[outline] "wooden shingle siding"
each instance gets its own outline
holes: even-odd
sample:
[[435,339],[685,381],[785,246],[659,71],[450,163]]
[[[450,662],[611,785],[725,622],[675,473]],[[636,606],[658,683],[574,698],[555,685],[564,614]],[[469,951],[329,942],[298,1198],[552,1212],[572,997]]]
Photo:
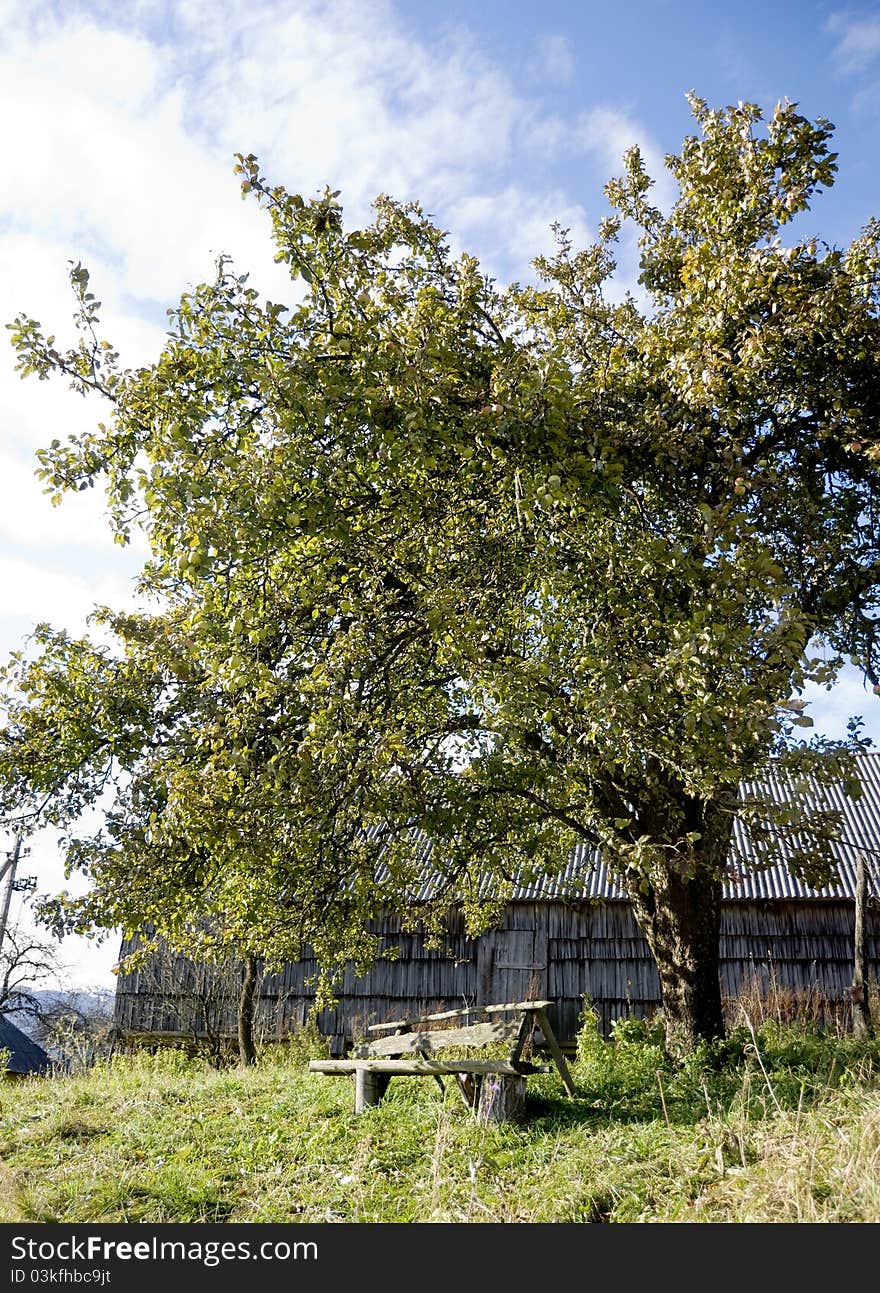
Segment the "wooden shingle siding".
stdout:
[[[586,996],[592,1000],[606,1034],[615,1018],[651,1013],[660,1003],[656,969],[623,890],[593,848],[575,846],[560,872],[515,890],[499,928],[474,939],[467,937],[461,909],[448,911],[443,946],[435,950],[391,913],[373,927],[385,949],[395,949],[394,959],[381,959],[366,977],[349,968],[343,975],[336,1005],[319,1013],[315,1021],[337,1055],[371,1023],[464,1005],[541,996],[557,1002],[553,1023],[561,1040],[572,1043]],[[880,752],[857,756],[863,797],[851,800],[840,787],[810,789],[810,801],[841,812],[840,837],[828,842],[834,874],[826,887],[812,891],[787,869],[785,846],[778,862],[762,870],[750,865],[754,851],[741,821],[736,821],[721,909],[720,980],[726,998],[783,993],[847,1013],[846,989],[852,980],[855,867],[860,850],[867,860],[873,894],[880,892]],[[206,978],[201,968],[177,957],[160,985],[149,972],[120,973],[117,981],[116,1022],[122,1034],[199,1032]],[[318,967],[310,949],[303,948],[300,958],[262,980],[257,1010],[264,1035],[280,1037],[302,1025],[311,1008]],[[437,890],[429,839],[418,840],[419,871],[412,899],[425,901]],[[220,1002],[208,1001],[211,1027],[235,1034],[235,983]],[[880,968],[880,917],[875,900],[868,913],[868,978],[876,981]],[[790,802],[796,793],[773,775],[763,789],[779,802]],[[486,897],[492,897],[490,877],[485,878]],[[122,947],[123,959],[136,942]]]
[[[606,1035],[616,1018],[653,1013],[660,1003],[656,968],[627,901],[598,902],[533,902],[510,905],[501,927],[473,940],[464,936],[458,916],[450,918],[451,934],[440,951],[427,947],[420,933],[401,932],[399,922],[391,917],[382,931],[387,945],[400,948],[400,959],[381,960],[365,977],[346,969],[335,1006],[319,1013],[315,1021],[337,1055],[371,1023],[484,1001],[546,997],[556,1003],[554,1027],[567,1046],[573,1044],[586,997],[591,999]],[[724,902],[720,951],[720,973],[723,996],[734,999],[750,992],[784,992],[839,1009],[852,978],[853,904],[846,900],[788,900]],[[175,961],[174,992],[153,993],[143,972],[119,975],[115,1021],[123,1034],[185,1032],[182,1006],[199,976],[191,963]],[[308,982],[318,968],[307,949],[305,957],[262,979],[257,1013],[267,1037],[281,1037],[301,1026],[312,1008],[312,990]],[[869,913],[868,957],[871,978],[880,975],[880,918],[875,907]],[[234,993],[220,1013],[225,1031],[235,1033]]]

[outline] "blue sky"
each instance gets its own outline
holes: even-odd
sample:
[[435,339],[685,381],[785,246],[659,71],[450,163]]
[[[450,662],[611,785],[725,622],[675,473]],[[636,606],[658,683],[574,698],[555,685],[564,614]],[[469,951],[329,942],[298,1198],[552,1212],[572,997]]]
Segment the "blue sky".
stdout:
[[[840,176],[801,223],[831,244],[846,244],[880,208],[877,177],[880,118],[880,3],[721,3],[482,0],[353,0],[349,3],[260,0],[93,3],[0,0],[0,129],[7,176],[0,202],[0,314],[4,323],[23,310],[65,339],[71,311],[65,278],[69,259],[86,262],[105,307],[106,331],[132,364],[151,361],[161,344],[166,311],[186,288],[210,275],[215,254],[227,251],[274,300],[287,293],[256,204],[241,202],[232,168],[235,151],[256,152],[271,179],[308,194],[328,184],[341,190],[349,220],[363,221],[377,192],[421,200],[461,248],[474,252],[499,279],[527,278],[531,257],[551,246],[550,224],[560,220],[578,241],[588,239],[605,210],[602,188],[630,143],[640,143],[662,199],[672,196],[662,160],[693,127],[684,95],[692,89],[716,106],[751,99],[768,111],[784,96],[835,123]],[[53,437],[86,430],[102,411],[54,383],[19,382],[0,341],[0,656],[5,656],[41,618],[80,632],[93,603],[131,601],[131,579],[142,553],[113,546],[92,490],[52,510],[33,477],[34,451]],[[848,714],[860,713],[880,746],[880,703],[851,672],[810,706],[819,732],[842,736]],[[116,941],[95,953],[68,939],[71,982],[109,982]],[[36,839],[28,866],[48,891],[63,883],[54,839]],[[633,250],[622,245],[621,285],[634,282]]]

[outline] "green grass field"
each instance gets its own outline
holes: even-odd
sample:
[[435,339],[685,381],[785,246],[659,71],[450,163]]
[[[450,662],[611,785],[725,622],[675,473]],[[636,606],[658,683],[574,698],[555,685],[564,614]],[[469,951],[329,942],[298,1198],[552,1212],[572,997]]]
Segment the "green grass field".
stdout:
[[217,1070],[177,1052],[116,1057],[82,1074],[0,1084],[0,1221],[7,1222],[698,1222],[880,1222],[880,1044],[824,1034],[811,1025],[738,1029],[723,1047],[678,1069],[667,1062],[650,1027],[630,1022],[608,1043],[585,1027],[572,1069],[580,1097],[568,1099],[556,1074],[529,1078],[529,1119],[524,1125],[478,1125],[452,1089],[442,1093],[430,1079],[395,1079],[381,1106],[355,1117],[351,1079],[308,1075],[304,1061],[318,1052],[306,1040],[267,1054],[255,1068]]

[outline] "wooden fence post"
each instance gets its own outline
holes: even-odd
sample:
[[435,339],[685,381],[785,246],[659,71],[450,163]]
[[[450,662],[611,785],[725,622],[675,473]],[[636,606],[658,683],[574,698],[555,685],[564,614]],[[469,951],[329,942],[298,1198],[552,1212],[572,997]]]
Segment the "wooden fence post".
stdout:
[[853,980],[850,992],[852,1004],[852,1027],[854,1037],[865,1039],[873,1036],[873,1026],[868,999],[866,976],[866,946],[867,942],[866,929],[867,882],[864,853],[858,852],[856,862],[856,884],[854,926],[853,969]]

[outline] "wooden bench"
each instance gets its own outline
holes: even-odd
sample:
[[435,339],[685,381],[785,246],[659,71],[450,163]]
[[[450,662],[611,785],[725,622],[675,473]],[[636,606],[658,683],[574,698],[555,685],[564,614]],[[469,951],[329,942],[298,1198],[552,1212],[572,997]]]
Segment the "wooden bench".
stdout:
[[[522,1055],[545,1051],[552,1056],[569,1096],[577,1094],[567,1064],[545,1012],[552,1002],[538,1000],[463,1008],[370,1026],[367,1033],[386,1034],[357,1043],[348,1059],[311,1060],[308,1071],[330,1075],[356,1075],[355,1111],[359,1113],[380,1102],[393,1076],[434,1077],[442,1088],[444,1076],[452,1076],[466,1104],[484,1120],[501,1121],[521,1118],[525,1102],[525,1079],[530,1074],[552,1071],[552,1065],[537,1065]],[[502,1058],[437,1058],[452,1049],[486,1048],[500,1043],[508,1047]],[[448,1026],[460,1019],[460,1026]],[[475,1016],[478,1022],[465,1022]]]

